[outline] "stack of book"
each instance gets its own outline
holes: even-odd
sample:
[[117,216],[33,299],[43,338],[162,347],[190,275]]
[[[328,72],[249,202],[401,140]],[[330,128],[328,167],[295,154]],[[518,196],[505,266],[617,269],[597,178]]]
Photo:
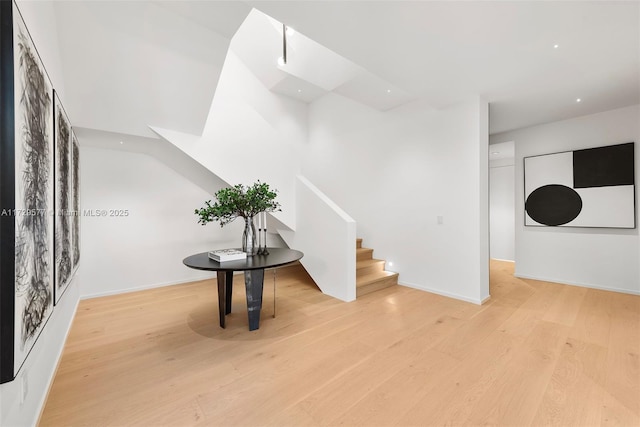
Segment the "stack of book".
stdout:
[[235,249],[221,249],[208,252],[208,257],[213,260],[220,262],[239,260],[243,260],[246,259],[246,253]]

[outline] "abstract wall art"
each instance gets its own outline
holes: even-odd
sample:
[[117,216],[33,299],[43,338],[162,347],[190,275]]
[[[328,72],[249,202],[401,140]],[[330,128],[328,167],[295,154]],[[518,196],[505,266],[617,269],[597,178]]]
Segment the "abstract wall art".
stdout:
[[13,380],[37,340],[53,310],[54,288],[54,223],[54,200],[53,87],[15,3],[2,1],[0,7],[0,303],[0,383]]
[[636,228],[635,191],[635,157],[634,142],[621,144],[529,157],[524,158],[525,218],[525,226],[595,227],[602,228]]
[[73,199],[73,190],[71,177],[72,173],[71,165],[72,161],[72,135],[70,122],[58,96],[57,92],[54,92],[54,131],[55,153],[55,271],[54,303],[57,304],[60,298],[70,283],[73,269],[72,242],[72,228],[71,217],[74,213],[72,209]]
[[78,141],[75,134],[72,129],[71,138],[71,172],[70,176],[71,184],[71,208],[72,212],[70,216],[71,228],[71,245],[72,267],[72,271],[76,270],[79,264],[80,258],[80,153]]

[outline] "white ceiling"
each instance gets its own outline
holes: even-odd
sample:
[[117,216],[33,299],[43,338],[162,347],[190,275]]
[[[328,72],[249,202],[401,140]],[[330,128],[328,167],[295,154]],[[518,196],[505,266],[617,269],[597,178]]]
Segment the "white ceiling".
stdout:
[[276,58],[283,57],[283,24],[258,10],[253,8],[231,40],[230,48],[265,86],[271,90],[309,104],[329,92],[334,92],[379,110],[386,111],[415,100],[409,94],[311,39],[300,32],[287,30],[287,64],[279,64]]
[[[81,117],[81,126],[138,134],[148,124],[195,133],[203,126],[229,41],[253,6],[364,69],[402,93],[404,98],[417,99],[438,109],[480,94],[490,101],[490,132],[494,133],[640,103],[640,2],[636,1],[474,1],[181,1],[56,2],[59,32],[70,114]],[[370,85],[363,84],[343,89],[352,97],[376,101]],[[103,105],[95,110],[86,108],[91,102]],[[104,116],[117,107],[113,117],[106,121]]]
[[475,94],[485,95],[491,103],[490,131],[493,133],[640,103],[640,3],[608,1],[487,1],[469,2],[447,1],[415,1],[285,2],[257,1],[251,3],[273,17],[293,27],[332,50],[419,98],[425,97],[433,107],[447,106]]

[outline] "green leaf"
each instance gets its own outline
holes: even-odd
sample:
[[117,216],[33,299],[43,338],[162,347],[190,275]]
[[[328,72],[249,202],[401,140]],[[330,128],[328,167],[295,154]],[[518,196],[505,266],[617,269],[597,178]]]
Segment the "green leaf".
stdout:
[[252,217],[261,212],[271,212],[280,211],[280,204],[275,200],[277,196],[277,190],[270,189],[269,185],[258,181],[250,186],[239,184],[232,187],[221,189],[215,193],[215,203],[211,204],[211,200],[205,202],[205,206],[195,210],[195,214],[198,215],[198,223],[204,225],[210,222],[216,221],[220,223],[221,227],[233,221],[239,217],[247,218]]

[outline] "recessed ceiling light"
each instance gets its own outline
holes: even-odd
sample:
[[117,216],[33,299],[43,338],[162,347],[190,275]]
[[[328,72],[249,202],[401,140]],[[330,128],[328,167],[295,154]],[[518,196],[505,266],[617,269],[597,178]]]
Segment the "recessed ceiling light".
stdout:
[[494,151],[490,153],[493,155],[496,155],[501,153],[498,151]]
[[577,98],[576,101],[576,103],[580,103],[581,102],[581,98]]
[[559,47],[559,45],[558,44],[554,44],[553,48],[556,49],[560,48]]
[[122,141],[120,141],[120,144],[122,145],[125,143]]
[[391,93],[391,89],[387,89],[386,93],[387,91],[387,93]]
[[300,93],[302,92],[302,89],[298,89],[297,92]]

